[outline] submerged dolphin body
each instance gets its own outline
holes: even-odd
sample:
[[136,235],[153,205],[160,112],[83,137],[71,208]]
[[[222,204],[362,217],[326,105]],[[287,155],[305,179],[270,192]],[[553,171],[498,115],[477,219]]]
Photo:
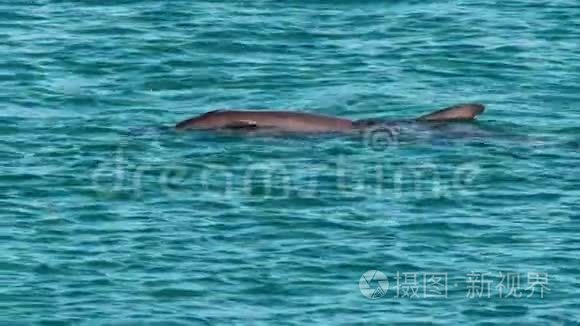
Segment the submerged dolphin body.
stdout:
[[178,123],[175,127],[178,131],[191,130],[229,130],[252,131],[269,131],[287,133],[350,133],[380,126],[388,127],[392,125],[413,123],[414,124],[426,124],[439,122],[470,121],[485,110],[483,105],[473,103],[457,105],[443,109],[412,119],[393,121],[388,121],[377,119],[352,120],[322,115],[298,112],[284,111],[251,111],[221,110],[211,111],[196,117]]

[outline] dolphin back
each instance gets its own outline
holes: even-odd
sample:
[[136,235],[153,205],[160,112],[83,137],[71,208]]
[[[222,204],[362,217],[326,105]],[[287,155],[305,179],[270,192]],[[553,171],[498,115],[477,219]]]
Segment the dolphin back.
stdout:
[[475,119],[475,117],[484,112],[485,108],[484,105],[476,103],[470,103],[466,104],[461,104],[442,109],[416,118],[416,121],[467,121]]

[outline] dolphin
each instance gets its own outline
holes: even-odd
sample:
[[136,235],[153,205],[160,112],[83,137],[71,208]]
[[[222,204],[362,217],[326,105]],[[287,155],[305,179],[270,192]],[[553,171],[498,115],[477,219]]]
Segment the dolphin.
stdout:
[[350,133],[383,126],[389,127],[402,123],[427,124],[431,123],[444,122],[469,121],[473,120],[485,110],[484,105],[476,103],[468,103],[456,105],[411,119],[396,120],[392,121],[380,119],[373,119],[353,120],[337,117],[302,112],[284,111],[228,110],[219,110],[211,111],[183,121],[176,124],[175,129],[179,131],[192,130],[211,130],[215,131],[224,130],[255,131],[270,131],[286,133],[304,133],[308,134],[325,133]]

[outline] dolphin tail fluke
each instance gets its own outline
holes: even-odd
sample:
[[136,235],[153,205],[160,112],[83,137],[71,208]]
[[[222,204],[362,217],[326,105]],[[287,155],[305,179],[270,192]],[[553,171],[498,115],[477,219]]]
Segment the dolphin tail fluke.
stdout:
[[439,110],[416,118],[417,121],[467,121],[475,119],[475,117],[482,113],[485,109],[484,105],[476,103],[471,103],[467,104],[461,104]]

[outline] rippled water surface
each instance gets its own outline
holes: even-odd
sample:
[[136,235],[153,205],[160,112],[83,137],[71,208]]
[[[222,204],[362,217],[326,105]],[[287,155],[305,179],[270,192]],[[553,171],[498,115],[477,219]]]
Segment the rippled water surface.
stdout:
[[[67,1],[18,0],[0,2],[0,322],[111,323],[237,324],[472,323],[576,325],[580,320],[580,186],[580,7],[576,1],[392,1],[322,1],[297,4],[286,1]],[[176,133],[170,128],[178,121],[216,108],[291,109],[359,119],[412,117],[460,102],[483,102],[488,108],[478,121],[404,132],[353,136],[245,136],[236,134]]]

